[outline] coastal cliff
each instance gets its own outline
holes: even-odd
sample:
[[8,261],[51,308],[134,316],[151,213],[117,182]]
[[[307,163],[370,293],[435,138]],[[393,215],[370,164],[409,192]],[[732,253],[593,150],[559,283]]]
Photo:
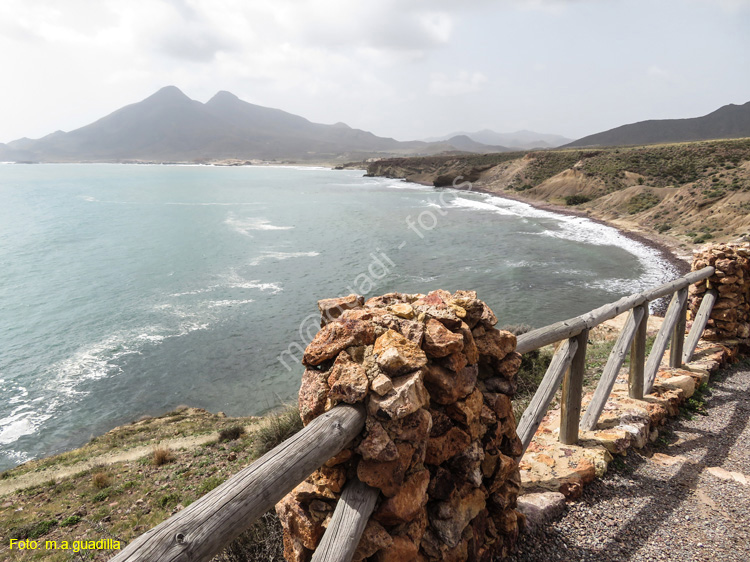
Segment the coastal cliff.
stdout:
[[591,150],[555,150],[495,154],[382,159],[366,165],[367,175],[395,178],[441,187],[450,186],[522,200],[535,204],[555,205],[561,210],[578,212],[610,223],[615,226],[669,242],[671,246],[685,250],[709,240],[728,241],[741,238],[750,232],[750,139],[739,139],[641,147],[626,147]]

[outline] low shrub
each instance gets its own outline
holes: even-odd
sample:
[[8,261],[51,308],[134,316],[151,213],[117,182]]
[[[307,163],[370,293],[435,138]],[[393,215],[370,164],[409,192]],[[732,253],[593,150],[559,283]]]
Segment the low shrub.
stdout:
[[219,433],[219,442],[223,442],[232,441],[240,438],[245,432],[245,427],[238,425],[223,429]]
[[158,447],[153,450],[152,459],[152,464],[155,466],[161,466],[169,463],[173,461],[174,457],[172,452],[170,448],[164,447]]

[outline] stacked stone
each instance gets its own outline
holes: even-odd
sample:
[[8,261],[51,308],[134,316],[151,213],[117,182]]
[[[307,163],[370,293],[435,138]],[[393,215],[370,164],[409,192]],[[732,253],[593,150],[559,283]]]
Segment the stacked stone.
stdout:
[[306,367],[299,396],[300,413],[305,424],[339,403],[363,403],[368,414],[364,433],[276,505],[284,530],[285,558],[291,562],[308,561],[324,532],[346,480],[355,477],[381,491],[379,502],[363,534],[353,560],[428,562],[491,561],[506,555],[514,546],[522,516],[515,510],[520,484],[518,465],[522,451],[511,404],[520,357],[513,334],[493,328],[498,319],[473,291],[446,292],[440,289],[427,295],[392,293],[366,301],[356,295],[319,302],[324,325],[305,351],[303,362]]
[[713,341],[737,338],[745,339],[750,337],[750,244],[725,243],[705,247],[696,253],[692,265],[693,272],[712,265],[716,270],[714,275],[708,279],[690,287],[689,309],[691,318],[695,318],[704,294],[709,288],[715,288],[718,292],[718,299],[714,306],[703,337]]

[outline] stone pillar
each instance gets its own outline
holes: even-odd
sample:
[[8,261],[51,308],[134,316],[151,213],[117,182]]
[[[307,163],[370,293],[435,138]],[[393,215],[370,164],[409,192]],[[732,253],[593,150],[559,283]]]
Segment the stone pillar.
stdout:
[[522,450],[511,405],[521,358],[515,351],[515,335],[493,328],[498,319],[473,291],[450,292],[438,290],[427,295],[392,293],[363,302],[355,296],[320,301],[324,325],[305,351],[303,363],[306,367],[299,396],[300,411],[304,424],[341,402],[364,402],[368,415],[364,433],[276,505],[284,530],[285,556],[289,562],[308,561],[322,535],[347,478],[356,477],[381,491],[379,502],[359,544],[354,560],[426,562],[487,561],[503,558],[514,546],[521,516],[515,509],[520,483],[518,464]]
[[706,246],[695,253],[692,265],[693,272],[710,265],[716,269],[715,274],[708,279],[690,287],[689,311],[691,319],[695,317],[705,292],[710,288],[716,289],[719,294],[703,337],[708,340],[745,339],[750,338],[750,244],[725,243]]

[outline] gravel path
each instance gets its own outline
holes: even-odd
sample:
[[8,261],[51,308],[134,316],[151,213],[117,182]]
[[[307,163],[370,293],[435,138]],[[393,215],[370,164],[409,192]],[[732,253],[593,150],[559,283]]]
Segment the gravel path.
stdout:
[[750,361],[746,359],[740,364],[712,378],[706,396],[708,416],[693,414],[692,419],[674,419],[660,429],[660,438],[651,446],[615,460],[606,476],[586,487],[582,498],[569,504],[562,518],[533,533],[522,534],[518,552],[511,561],[706,561],[750,561]]

